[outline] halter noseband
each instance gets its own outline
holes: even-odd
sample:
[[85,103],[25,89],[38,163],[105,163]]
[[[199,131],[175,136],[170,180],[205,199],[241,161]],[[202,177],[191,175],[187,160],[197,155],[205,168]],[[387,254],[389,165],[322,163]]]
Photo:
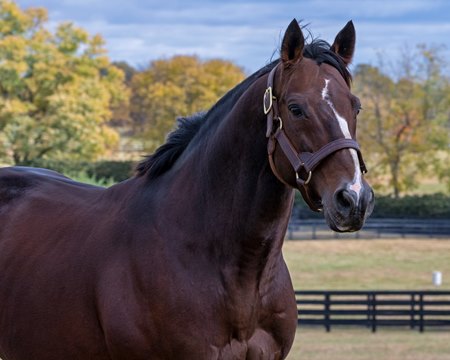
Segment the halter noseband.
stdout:
[[[366,174],[367,170],[363,160],[359,145],[356,141],[352,139],[342,138],[334,140],[325,145],[315,152],[300,152],[299,154],[287,136],[283,128],[283,123],[279,111],[277,98],[273,94],[273,88],[275,73],[278,66],[277,64],[268,75],[267,88],[264,94],[263,105],[265,113],[267,117],[267,130],[266,135],[269,140],[268,145],[268,153],[270,166],[275,176],[282,182],[287,185],[286,181],[282,178],[276,168],[273,157],[277,142],[296,173],[296,182],[298,188],[311,209],[315,211],[320,211],[320,205],[313,202],[310,198],[306,188],[311,179],[313,171],[320,163],[323,160],[333,153],[342,149],[352,148],[356,150],[360,165],[361,172]],[[278,127],[274,130],[274,120],[278,122]],[[306,174],[306,180],[300,176],[300,172]]]

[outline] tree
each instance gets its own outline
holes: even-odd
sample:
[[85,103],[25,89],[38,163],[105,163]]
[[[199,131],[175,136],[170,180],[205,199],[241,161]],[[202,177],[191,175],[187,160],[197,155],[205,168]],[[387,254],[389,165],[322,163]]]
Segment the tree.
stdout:
[[[111,118],[109,124],[114,128],[120,130],[127,129],[127,128],[131,121],[130,112],[130,107],[129,96],[121,100],[123,101],[116,102],[112,108],[111,107],[112,113]],[[124,61],[114,62],[112,64],[119,69],[124,72],[124,86],[129,90],[133,78],[137,71],[133,66]]]
[[196,56],[176,56],[167,60],[158,60],[151,62],[147,69],[133,76],[131,83],[132,90],[131,111],[133,122],[134,133],[143,140],[147,151],[152,151],[163,142],[166,135],[174,126],[176,117],[189,115],[209,108],[227,91],[244,78],[243,70],[228,61],[218,60],[201,61]]
[[449,136],[448,132],[449,106],[449,78],[444,76],[443,68],[445,64],[439,59],[439,49],[420,46],[415,56],[403,56],[400,69],[397,73],[397,78],[393,79],[374,66],[359,65],[355,72],[355,92],[362,97],[363,111],[359,117],[358,136],[370,157],[372,177],[378,180],[378,184],[388,182],[395,197],[399,196],[401,192],[416,187],[418,179],[426,178],[430,172],[445,174],[449,164],[442,161],[442,157],[448,156]]
[[123,72],[111,64],[105,55],[104,42],[99,35],[91,36],[85,31],[69,23],[61,23],[53,34],[44,27],[47,20],[47,13],[45,9],[39,8],[20,9],[14,2],[7,0],[0,0],[0,155],[4,160],[18,164],[29,164],[34,160],[42,158],[63,159],[94,159],[115,145],[119,139],[117,133],[105,124],[111,116],[110,106],[126,98],[127,92],[123,84]]

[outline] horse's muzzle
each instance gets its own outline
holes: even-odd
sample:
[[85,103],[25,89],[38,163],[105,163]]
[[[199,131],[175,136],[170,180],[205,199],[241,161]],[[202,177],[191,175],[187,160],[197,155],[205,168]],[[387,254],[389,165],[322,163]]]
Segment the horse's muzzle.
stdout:
[[374,192],[365,182],[360,191],[356,192],[346,187],[341,188],[336,191],[333,196],[332,203],[324,207],[324,214],[328,224],[332,230],[339,232],[350,232],[360,230],[364,224],[366,218],[372,213],[374,205]]

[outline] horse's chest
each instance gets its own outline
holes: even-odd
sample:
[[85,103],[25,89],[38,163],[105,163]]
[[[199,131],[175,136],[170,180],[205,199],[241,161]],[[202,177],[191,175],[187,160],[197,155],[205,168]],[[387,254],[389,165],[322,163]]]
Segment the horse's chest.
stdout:
[[260,329],[256,329],[252,336],[248,341],[240,342],[234,339],[221,348],[216,358],[222,360],[232,359],[255,360],[276,360],[282,358],[282,350],[279,344],[277,343],[272,335],[264,330]]
[[[260,298],[254,298],[250,301],[243,301],[239,304],[233,300],[229,300],[228,304],[221,307],[212,307],[206,306],[191,310],[189,320],[181,321],[184,325],[177,326],[178,330],[182,326],[187,337],[182,336],[178,339],[187,344],[192,349],[183,355],[183,359],[190,359],[191,354],[195,354],[192,359],[243,360],[265,360],[280,359],[283,352],[282,345],[276,341],[271,326],[266,326],[261,324],[267,316],[268,309],[263,306]],[[201,353],[196,353],[199,349]]]

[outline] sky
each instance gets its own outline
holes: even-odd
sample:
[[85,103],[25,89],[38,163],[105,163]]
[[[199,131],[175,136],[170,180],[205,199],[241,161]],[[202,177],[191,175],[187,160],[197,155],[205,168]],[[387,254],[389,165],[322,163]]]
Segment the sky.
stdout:
[[248,74],[259,69],[271,60],[278,57],[278,49],[285,29],[293,18],[301,21],[314,36],[332,43],[337,33],[349,20],[353,20],[357,36],[356,50],[353,65],[365,63],[377,66],[383,63],[394,67],[404,51],[411,51],[420,43],[445,46],[444,56],[450,59],[450,0],[286,0],[230,0],[226,1],[198,0],[107,0],[15,0],[22,7],[46,7],[49,12],[49,28],[55,28],[61,21],[71,21],[93,34],[100,33],[105,40],[109,56],[113,61],[125,61],[138,68],[143,68],[153,60],[180,54],[198,56],[203,59],[221,58],[232,61],[243,68]]

